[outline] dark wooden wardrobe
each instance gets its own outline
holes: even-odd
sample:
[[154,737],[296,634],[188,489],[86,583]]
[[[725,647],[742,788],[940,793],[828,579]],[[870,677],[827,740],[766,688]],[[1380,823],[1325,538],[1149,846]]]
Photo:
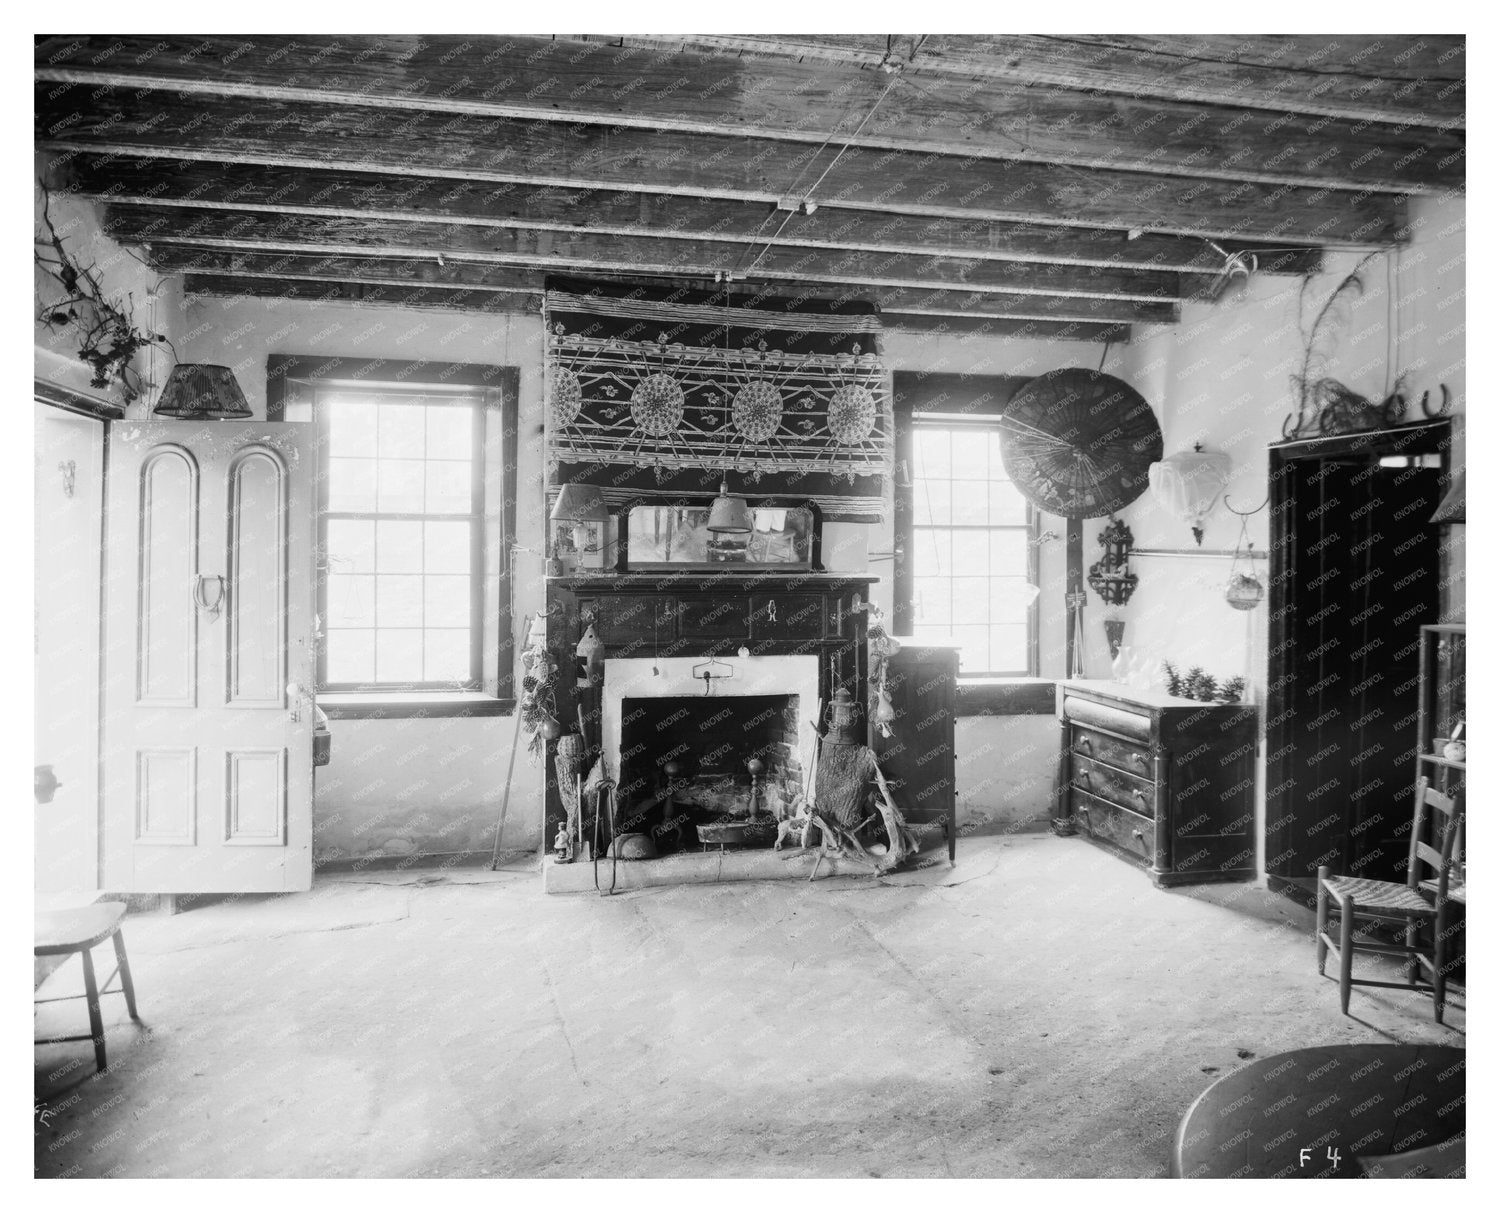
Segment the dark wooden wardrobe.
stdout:
[[1379,879],[1403,880],[1410,822],[1419,686],[1419,627],[1440,619],[1440,535],[1429,521],[1444,493],[1451,423],[1441,420],[1405,424],[1385,431],[1289,442],[1270,448],[1271,564],[1267,722],[1266,869],[1271,888],[1311,904],[1317,867]]

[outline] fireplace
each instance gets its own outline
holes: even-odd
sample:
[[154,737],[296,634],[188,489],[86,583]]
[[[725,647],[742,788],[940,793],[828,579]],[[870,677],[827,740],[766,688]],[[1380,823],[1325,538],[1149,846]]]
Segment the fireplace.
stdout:
[[[681,572],[622,572],[549,578],[547,643],[556,669],[579,673],[556,681],[556,716],[570,732],[576,723],[614,792],[617,834],[637,834],[608,876],[636,887],[704,880],[806,877],[811,860],[800,864],[793,848],[773,853],[775,813],[790,806],[810,767],[819,707],[841,688],[863,703],[866,693],[868,575],[688,570]],[[592,800],[586,800],[574,859],[550,857],[543,867],[548,892],[582,891],[596,887],[593,866],[576,860],[592,849]],[[554,765],[559,742],[548,742],[545,837],[568,840],[570,819]],[[750,759],[765,763],[757,806],[757,830],[735,826],[750,815]],[[596,656],[580,669],[580,647],[589,628]],[[706,848],[697,826],[719,824]],[[667,762],[679,764],[668,779]]]
[[749,844],[772,842],[775,833],[763,825],[782,814],[800,789],[811,746],[818,701],[818,661],[812,656],[721,658],[720,677],[706,682],[693,674],[704,662],[690,658],[616,659],[605,662],[602,722],[606,768],[618,782],[619,832],[646,833],[662,854],[701,848],[697,825],[747,821],[751,816],[751,759],[758,759],[765,767],[757,782],[755,811],[764,828],[749,835]]
[[[702,839],[695,827],[717,823],[760,825],[743,839],[751,845],[770,842],[766,824],[786,814],[802,783],[803,766],[798,743],[799,697],[794,695],[753,695],[716,698],[710,702],[701,696],[630,699],[623,700],[618,794],[621,832],[647,832],[661,853],[689,849]],[[752,779],[751,763],[759,763]]]

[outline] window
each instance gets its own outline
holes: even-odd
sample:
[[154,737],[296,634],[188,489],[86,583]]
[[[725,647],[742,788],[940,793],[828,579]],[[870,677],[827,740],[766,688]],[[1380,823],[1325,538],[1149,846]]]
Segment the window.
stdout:
[[516,369],[468,364],[272,355],[268,362],[268,419],[310,422],[318,429],[318,606],[322,635],[318,657],[318,689],[331,716],[492,714],[513,708],[514,651],[509,568],[515,525]]
[[482,397],[474,392],[436,393],[368,386],[317,390],[314,409],[325,435],[326,503],[321,519],[321,549],[324,553],[322,683],[326,689],[477,689],[480,683],[481,637],[479,578],[482,560],[483,488],[480,454],[483,448]]
[[912,495],[910,548],[913,634],[920,638],[951,637],[961,645],[960,673],[971,677],[1033,674],[1033,576],[1031,555],[1034,520],[1032,508],[1006,475],[1001,459],[999,429],[993,421],[932,420],[917,414],[912,425]]

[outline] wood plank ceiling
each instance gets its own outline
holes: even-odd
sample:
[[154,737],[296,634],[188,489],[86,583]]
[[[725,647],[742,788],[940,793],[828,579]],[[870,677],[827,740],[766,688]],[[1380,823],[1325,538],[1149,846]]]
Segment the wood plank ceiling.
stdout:
[[35,58],[36,133],[52,186],[102,200],[105,229],[198,294],[362,300],[485,312],[535,311],[546,272],[642,279],[769,293],[873,299],[893,327],[1095,340],[1127,340],[1132,322],[1173,322],[1237,251],[1254,254],[1258,272],[1301,274],[1317,268],[1325,248],[1374,248],[1402,240],[1408,196],[1464,188],[1465,42],[1461,36],[555,36],[119,36],[38,37]]

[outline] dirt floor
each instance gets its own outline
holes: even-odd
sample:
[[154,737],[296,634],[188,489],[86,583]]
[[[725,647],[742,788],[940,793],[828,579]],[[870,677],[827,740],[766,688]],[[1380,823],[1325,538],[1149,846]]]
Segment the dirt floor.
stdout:
[[[183,913],[132,915],[125,926],[143,1024],[131,1024],[119,997],[105,999],[110,1072],[96,1077],[88,1043],[36,1048],[36,1173],[41,1176],[1148,1176],[1165,1174],[1172,1135],[1188,1103],[1216,1077],[1253,1058],[1313,1044],[1390,1041],[1464,1044],[1463,991],[1440,1028],[1425,997],[1400,990],[1355,990],[1351,1018],[1339,1014],[1336,984],[1315,974],[1310,914],[1245,885],[1160,892],[1137,870],[1083,840],[1026,835],[965,840],[958,862],[879,882],[866,878],[645,889],[617,896],[543,895],[536,870],[420,869],[321,877],[311,894],[221,902]],[[85,1030],[82,1002],[39,1007],[37,1036]],[[76,959],[49,977],[39,995],[71,993],[81,982]]]

